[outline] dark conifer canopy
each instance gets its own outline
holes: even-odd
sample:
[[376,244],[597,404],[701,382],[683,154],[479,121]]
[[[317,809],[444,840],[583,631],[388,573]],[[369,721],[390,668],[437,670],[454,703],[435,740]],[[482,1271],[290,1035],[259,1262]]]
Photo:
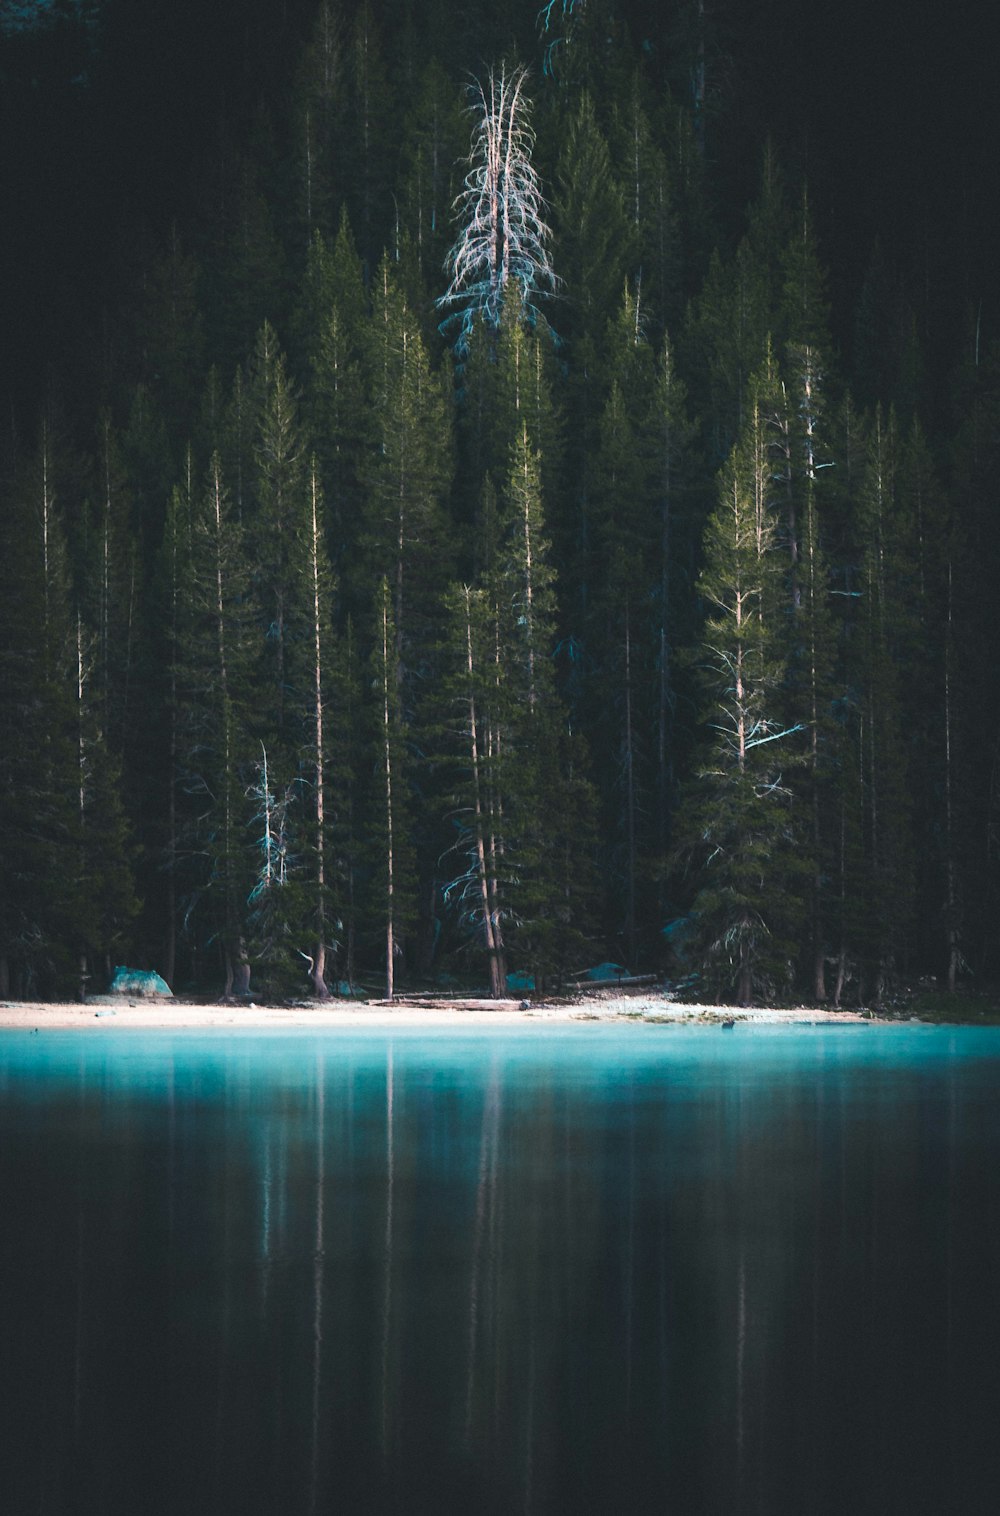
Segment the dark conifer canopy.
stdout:
[[921,975],[996,975],[997,827],[994,586],[997,579],[998,293],[984,158],[992,96],[966,22],[921,13],[922,44],[880,12],[856,6],[607,3],[488,6],[310,0],[147,7],[109,0],[35,18],[0,5],[0,185],[4,192],[0,465],[0,993],[70,993],[127,956],[190,992],[321,993],[325,984],[435,982],[444,973],[503,992],[512,971],[550,986],[603,957],[720,995],[872,1000]]

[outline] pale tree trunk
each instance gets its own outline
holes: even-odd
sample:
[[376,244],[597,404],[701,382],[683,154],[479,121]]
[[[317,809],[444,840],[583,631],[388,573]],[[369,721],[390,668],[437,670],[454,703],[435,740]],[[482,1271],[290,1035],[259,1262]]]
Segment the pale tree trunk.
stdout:
[[318,482],[314,460],[311,476],[310,564],[312,581],[314,648],[314,742],[315,754],[314,783],[316,802],[315,823],[316,871],[316,939],[310,976],[316,996],[321,999],[328,998],[329,992],[325,980],[326,952],[325,887],[324,724],[324,704],[322,670],[322,629],[319,564],[319,543]]
[[815,490],[816,465],[815,452],[815,418],[813,404],[811,351],[806,348],[807,366],[804,378],[806,453],[806,546],[809,605],[810,747],[810,771],[812,811],[812,839],[815,863],[812,885],[812,908],[814,997],[821,1002],[827,999],[822,902],[822,833],[820,807],[818,650],[816,624],[817,607],[823,588],[818,579],[816,559],[817,533]]
[[960,934],[958,922],[953,817],[952,721],[951,704],[951,668],[953,625],[953,591],[952,564],[948,563],[948,601],[944,675],[945,711],[945,791],[946,813],[946,907],[948,958],[947,983],[949,992],[955,992],[960,959]]
[[[839,1009],[848,973],[847,908],[848,882],[847,841],[848,814],[846,797],[841,792],[840,801],[840,825],[838,866],[839,878],[838,902],[839,920],[839,942],[835,983],[832,1001],[834,1008]],[[846,761],[850,761],[849,753]]]
[[385,796],[386,845],[386,920],[385,924],[386,942],[386,998],[392,1001],[394,990],[394,959],[395,947],[394,920],[395,901],[392,763],[389,678],[390,661],[388,611],[385,596],[382,609],[383,745]]
[[215,538],[215,612],[219,677],[223,716],[223,842],[225,863],[224,894],[224,966],[225,970],[224,999],[230,999],[234,992],[244,997],[249,994],[250,968],[244,942],[237,929],[232,868],[234,818],[233,813],[233,721],[229,690],[227,653],[225,632],[224,569],[222,550],[222,482],[220,469],[216,458],[212,484],[212,507]]
[[523,460],[523,528],[525,559],[525,631],[528,654],[528,692],[529,708],[533,711],[536,703],[533,610],[533,558],[531,537],[529,459],[527,429],[524,425],[522,434]]
[[[739,773],[745,773],[747,754],[748,728],[748,717],[744,676],[744,645],[742,628],[744,624],[744,590],[738,587],[735,597],[734,609],[735,625],[741,637],[736,646],[735,665],[735,694],[737,718],[737,753]],[[748,937],[749,921],[745,913],[740,917],[739,960],[737,991],[739,1003],[744,1006],[750,1002],[752,991],[752,965]],[[758,501],[757,514],[757,532],[758,552],[761,545],[760,510]]]
[[44,622],[47,632],[49,623],[49,587],[50,583],[49,562],[49,542],[53,504],[49,483],[49,463],[47,423],[43,421],[42,466],[42,532],[43,566]]
[[177,711],[177,652],[178,596],[176,532],[175,523],[171,569],[171,631],[169,744],[167,871],[167,935],[165,947],[164,977],[170,988],[174,989],[176,962],[176,919],[177,899],[176,876],[177,852],[177,816],[176,793],[178,750]]
[[[404,587],[404,573],[407,518],[407,476],[406,469],[407,459],[405,451],[401,447],[399,458],[399,474],[397,486],[397,547],[395,573],[395,656],[397,684],[400,677],[403,665]],[[405,391],[408,354],[408,332],[404,329],[402,335],[403,373],[401,379],[401,394]]]
[[776,449],[781,459],[780,473],[785,495],[786,528],[788,535],[792,608],[797,612],[801,609],[800,555],[799,527],[797,516],[795,496],[791,428],[787,410],[787,399],[784,383],[781,387],[782,407],[772,420],[778,435]]
[[629,599],[626,593],[625,614],[625,697],[624,754],[626,803],[627,865],[626,911],[626,936],[630,968],[634,972],[636,949],[636,807],[633,714],[632,708],[633,700],[631,661],[632,656]]
[[466,585],[463,590],[466,613],[466,666],[469,682],[468,707],[468,732],[470,747],[470,762],[473,784],[473,807],[475,822],[475,839],[478,880],[484,920],[484,929],[490,968],[491,995],[495,998],[502,998],[506,990],[506,973],[499,915],[495,910],[495,881],[492,889],[487,866],[487,848],[484,821],[476,708],[473,690],[474,664],[472,637],[471,591]]
[[[747,717],[744,684],[744,644],[742,638],[737,644],[735,658],[735,695],[737,719],[737,747],[738,765],[741,776],[746,769]],[[741,629],[743,625],[743,592],[738,590],[735,597],[734,612],[737,629]]]
[[104,453],[104,501],[101,549],[101,575],[99,615],[100,621],[100,670],[104,728],[107,732],[109,722],[110,700],[110,630],[111,572],[112,495],[110,467],[110,417],[105,415],[102,422]]
[[[178,848],[177,825],[177,779],[179,746],[177,670],[179,623],[179,604],[178,523],[174,518],[171,542],[170,594],[170,683],[168,819],[167,860],[167,937],[165,947],[164,979],[173,990],[175,982],[177,930],[176,923],[177,899],[176,869]],[[192,451],[189,445],[186,456],[186,515],[184,527],[189,533],[192,493]]]
[[[668,637],[669,577],[672,473],[669,438],[664,455],[664,487],[660,526],[660,613],[657,733],[657,847],[660,858],[665,858],[667,853],[670,780],[668,770],[668,725],[671,700],[671,670]],[[663,886],[659,890],[661,914],[663,905]]]
[[[84,880],[86,843],[84,837],[86,794],[86,754],[83,722],[85,683],[82,620],[78,609],[76,621],[77,699],[78,779],[77,803],[78,809],[78,822],[80,838],[78,864],[81,886]],[[82,1003],[86,998],[87,983],[89,978],[87,953],[81,949],[78,966],[79,976],[78,997]]]

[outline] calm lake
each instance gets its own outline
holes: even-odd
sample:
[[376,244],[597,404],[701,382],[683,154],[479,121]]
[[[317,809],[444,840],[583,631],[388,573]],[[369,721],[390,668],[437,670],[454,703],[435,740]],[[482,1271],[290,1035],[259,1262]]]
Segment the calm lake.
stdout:
[[510,1029],[293,1032],[0,1032],[0,1509],[7,1516],[372,1513],[654,1513],[785,1516],[996,1512],[1000,1476],[1000,1029],[905,1027],[700,1028],[590,1023]]

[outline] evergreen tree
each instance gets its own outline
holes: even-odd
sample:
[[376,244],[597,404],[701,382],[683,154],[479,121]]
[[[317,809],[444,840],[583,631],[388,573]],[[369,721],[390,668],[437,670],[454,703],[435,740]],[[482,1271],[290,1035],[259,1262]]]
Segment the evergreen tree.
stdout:
[[320,0],[312,31],[299,65],[293,97],[293,155],[295,190],[295,216],[304,243],[311,247],[315,238],[332,234],[338,145],[343,141],[345,50],[340,5],[331,0]]
[[605,836],[609,849],[606,873],[609,911],[616,919],[626,962],[636,964],[640,929],[640,896],[647,900],[649,858],[639,859],[647,829],[649,755],[645,745],[653,671],[650,662],[653,646],[646,621],[655,551],[650,401],[655,387],[653,355],[635,327],[635,302],[626,294],[623,318],[615,337],[616,374],[601,422],[600,442],[593,473],[594,562],[586,576],[594,586],[587,646],[594,671],[591,722],[605,813]]
[[907,963],[914,902],[914,860],[907,768],[896,654],[901,628],[902,609],[893,582],[893,531],[897,507],[898,447],[894,417],[885,421],[877,410],[870,441],[868,462],[858,502],[858,536],[862,551],[860,578],[860,623],[854,668],[859,695],[855,734],[858,769],[862,790],[866,912],[864,933],[859,943],[863,991],[880,1000],[896,981]]
[[140,348],[142,383],[156,393],[164,415],[171,417],[176,437],[183,437],[191,421],[197,386],[203,369],[205,333],[200,301],[201,269],[193,254],[186,250],[176,222],[171,225],[168,244],[154,260],[137,315],[137,340]]
[[284,259],[269,202],[261,187],[258,169],[249,157],[241,156],[236,164],[226,201],[227,223],[223,229],[224,249],[220,264],[220,283],[209,306],[215,317],[213,346],[226,373],[243,361],[253,345],[254,336],[264,321],[279,322],[283,316]]
[[[995,676],[996,652],[992,588],[1000,571],[1000,540],[994,528],[994,482],[1000,462],[1000,354],[973,335],[969,345],[969,358],[955,386],[957,426],[949,491],[952,509],[949,551],[948,622],[946,626],[953,764],[953,796],[959,800],[952,817],[952,834],[959,858],[962,954],[969,970],[981,980],[997,972],[998,958],[994,925],[1000,892],[1000,789],[995,778],[1000,771],[1000,727],[991,703],[981,698]],[[939,549],[932,533],[926,534],[931,553]]]
[[419,93],[402,135],[400,179],[400,216],[414,248],[421,273],[436,278],[445,259],[450,233],[450,218],[458,187],[456,170],[467,139],[461,99],[436,58],[421,74]]
[[100,723],[102,702],[99,694],[93,696],[90,684],[90,647],[78,612],[75,629],[76,673],[77,799],[77,901],[74,917],[74,932],[80,947],[81,988],[88,980],[110,981],[116,956],[123,956],[129,942],[131,925],[140,907],[134,888],[130,831],[121,799],[119,769],[106,745]]
[[766,385],[766,372],[752,386],[740,439],[720,477],[718,504],[706,527],[703,570],[697,586],[708,611],[705,632],[697,657],[707,704],[705,719],[710,733],[678,822],[678,856],[696,865],[697,891],[693,905],[695,948],[707,988],[746,1003],[756,994],[779,994],[790,989],[790,960],[802,910],[797,860],[799,850],[787,773],[800,761],[795,732],[781,721],[780,694],[785,678],[784,638],[781,617],[781,570],[776,550],[777,520],[762,393]]
[[807,191],[803,189],[796,225],[783,253],[781,267],[782,286],[778,302],[777,331],[789,345],[822,353],[831,351],[826,271],[821,262],[811,217]]
[[256,719],[287,749],[295,740],[296,699],[304,682],[303,626],[308,623],[296,561],[299,536],[308,513],[302,437],[298,421],[297,403],[275,335],[266,324],[257,342],[257,418],[253,442],[251,506],[246,524],[254,566],[253,591],[258,613],[261,651],[260,690]]
[[[498,728],[496,739],[506,749],[500,770],[507,875],[504,881],[510,916],[507,944],[528,966],[539,987],[542,976],[564,973],[586,940],[593,897],[593,795],[586,776],[583,745],[564,737],[566,717],[555,691],[553,656],[555,641],[555,578],[544,521],[540,460],[531,443],[527,424],[524,420],[512,449],[502,507],[496,571],[487,581],[497,635],[507,643],[498,650],[502,667],[496,672],[507,699],[506,735]],[[556,829],[548,824],[555,808],[563,811],[566,825]],[[569,888],[563,872],[568,868],[575,882]]]
[[600,128],[591,96],[583,92],[563,128],[563,144],[556,177],[554,257],[563,285],[567,316],[560,321],[560,333],[579,350],[577,369],[583,352],[601,353],[607,322],[612,318],[626,278],[631,274],[636,239],[626,211],[622,191],[613,169],[607,142]]
[[332,252],[323,258],[323,264],[307,293],[312,297],[304,306],[305,316],[312,328],[310,381],[305,394],[305,413],[315,440],[328,515],[329,546],[337,562],[351,557],[356,547],[362,504],[365,455],[372,449],[373,416],[364,391],[364,357],[369,329],[368,302],[362,279],[362,268],[344,212]]
[[961,682],[955,656],[957,619],[956,574],[960,564],[961,536],[921,427],[915,421],[901,449],[892,532],[891,594],[899,610],[894,658],[899,670],[920,670],[920,677],[900,680],[899,696],[907,765],[907,787],[914,821],[917,948],[924,971],[944,968],[953,989],[963,958],[962,941],[963,913],[958,864],[968,830],[966,748],[958,717]]
[[[677,694],[673,651],[683,637],[682,609],[690,603],[695,577],[694,564],[700,523],[693,507],[693,470],[692,447],[696,426],[688,417],[686,387],[678,375],[672,346],[666,337],[657,371],[651,422],[655,520],[655,576],[652,595],[656,673],[655,728],[656,732],[655,831],[657,857],[664,859],[669,851],[671,819],[676,799],[679,747],[676,729]],[[658,916],[660,926],[666,920],[666,904],[663,891],[666,876],[662,868],[658,872]]]
[[180,754],[183,715],[181,694],[184,678],[185,649],[190,647],[190,632],[185,620],[192,608],[186,589],[191,575],[195,502],[193,454],[189,447],[182,481],[172,492],[152,590],[156,636],[154,644],[155,665],[159,674],[156,687],[164,713],[164,737],[154,772],[154,791],[166,796],[166,811],[161,820],[156,848],[159,875],[165,875],[164,922],[157,923],[156,934],[163,944],[161,963],[162,975],[173,989],[177,981],[177,937],[180,900],[195,889],[189,866],[182,877]]
[[87,511],[87,548],[83,589],[88,622],[94,633],[96,695],[101,707],[100,725],[120,753],[123,747],[135,636],[136,551],[131,532],[132,499],[119,441],[107,410],[99,417],[97,445],[97,476],[94,482],[94,498]]
[[768,142],[764,150],[760,193],[749,212],[748,227],[730,263],[714,252],[701,294],[691,310],[686,339],[692,361],[703,378],[708,408],[709,439],[714,453],[725,455],[743,424],[744,403],[750,392],[749,381],[764,360],[769,346],[780,350],[784,336],[779,323],[786,296],[781,265],[790,234],[782,179],[772,143]]
[[332,645],[328,682],[335,718],[328,723],[326,756],[324,761],[325,791],[329,806],[329,867],[327,884],[336,904],[337,914],[332,924],[341,933],[340,976],[351,990],[356,983],[364,901],[363,883],[367,861],[364,835],[366,790],[365,779],[368,734],[365,725],[367,714],[363,699],[361,666],[353,624],[348,616],[343,632]]
[[65,545],[54,485],[54,458],[48,423],[33,458],[5,488],[0,517],[0,562],[4,585],[0,601],[0,833],[3,839],[3,868],[0,872],[0,993],[32,996],[67,989],[88,937],[78,919],[86,904],[81,896],[80,835],[77,810],[78,776],[77,724],[73,698],[73,642]]
[[363,0],[356,14],[350,42],[347,69],[347,89],[349,105],[344,158],[346,170],[344,187],[351,220],[359,239],[362,258],[368,270],[373,269],[389,218],[384,213],[388,202],[389,156],[388,127],[392,114],[378,25],[369,1]]
[[186,639],[178,654],[177,697],[180,705],[178,739],[179,788],[185,799],[182,850],[192,859],[194,880],[190,895],[182,901],[184,920],[196,934],[195,949],[202,943],[216,948],[224,977],[224,995],[249,992],[250,967],[247,949],[246,901],[253,882],[248,857],[246,790],[255,757],[247,730],[250,636],[248,606],[249,577],[244,532],[235,514],[217,454],[213,455],[204,490],[195,506],[190,571],[177,617]]
[[378,755],[371,843],[373,851],[373,913],[383,923],[386,999],[393,999],[397,958],[403,960],[405,939],[414,916],[413,875],[405,750],[405,723],[399,696],[397,634],[393,623],[392,592],[387,578],[382,579],[378,596],[376,635],[371,661],[372,686],[375,699],[376,748]]
[[[110,261],[93,240],[102,198],[72,180],[81,267],[105,272],[61,293],[47,271],[64,238],[30,187],[61,118],[39,114],[48,68],[74,98],[68,162],[83,166],[93,111],[75,25],[11,39],[7,123],[45,125],[32,153],[6,148],[24,206],[10,224],[38,266],[6,282],[45,318],[12,374],[0,446],[0,994],[95,986],[119,952],[160,964],[171,983],[248,988],[249,968],[275,992],[363,976],[374,966],[420,974],[457,942],[504,994],[508,968],[556,979],[588,952],[596,894],[608,956],[652,961],[684,876],[705,983],[723,993],[874,999],[926,973],[995,975],[1000,894],[1000,727],[993,706],[1000,396],[989,291],[970,284],[961,320],[948,263],[925,238],[900,261],[899,237],[880,227],[853,311],[842,304],[855,272],[838,217],[839,266],[823,268],[813,213],[829,186],[786,192],[775,146],[763,145],[759,190],[741,223],[729,218],[757,107],[731,117],[745,140],[711,138],[725,60],[710,0],[682,4],[630,43],[618,0],[383,7],[316,0],[289,96],[282,53],[302,7],[255,7],[236,87],[216,70],[213,112],[225,114],[207,170],[184,148],[168,186],[149,176],[140,199],[167,215],[158,238],[138,221],[117,227]],[[25,443],[42,354],[49,377],[37,448]],[[519,44],[541,59],[534,107],[525,70],[510,60]],[[473,64],[471,152],[459,78]],[[186,160],[202,188],[190,215]],[[457,345],[454,379],[437,320]],[[698,686],[709,725],[692,730]],[[88,154],[114,176],[117,152]]]
[[665,152],[655,137],[650,117],[646,86],[641,73],[634,72],[627,97],[615,106],[611,137],[617,178],[622,187],[625,210],[631,223],[635,251],[637,302],[658,323],[671,322],[680,316],[681,273],[675,206]]
[[819,352],[808,344],[790,349],[791,380],[784,414],[788,423],[780,438],[790,446],[785,459],[794,509],[796,558],[791,567],[793,594],[788,700],[789,719],[805,724],[808,736],[808,759],[795,788],[808,818],[809,854],[812,870],[810,886],[811,991],[817,1000],[826,999],[826,961],[831,952],[833,884],[837,874],[837,762],[846,759],[834,720],[836,632],[830,596],[830,582],[821,509],[825,481],[831,462],[824,402],[824,377]]
[[304,755],[311,773],[313,840],[309,851],[312,896],[313,950],[310,956],[310,974],[317,997],[325,999],[328,993],[325,974],[332,930],[331,891],[333,864],[328,810],[326,765],[329,748],[327,729],[331,719],[332,607],[334,583],[326,552],[322,519],[322,501],[315,457],[310,466],[308,511],[303,541],[300,535],[300,551],[304,549],[308,603],[311,614],[311,738]]
[[501,871],[505,847],[502,803],[503,719],[504,713],[502,671],[496,657],[497,644],[495,618],[487,591],[462,584],[451,591],[446,602],[455,656],[454,674],[445,689],[452,701],[459,739],[452,813],[456,834],[450,851],[457,865],[444,889],[445,904],[458,913],[460,924],[479,940],[487,955],[491,996],[502,999],[507,985],[506,914],[501,903]]
[[[539,461],[524,421],[510,454],[504,490],[499,500],[487,480],[481,512],[482,567],[479,584],[455,587],[447,599],[451,674],[445,685],[451,710],[459,725],[451,812],[456,833],[451,851],[459,866],[445,889],[445,900],[458,911],[460,923],[487,952],[492,995],[505,995],[508,968],[513,956],[536,978],[564,974],[587,938],[594,893],[593,795],[586,776],[583,748],[565,734],[565,717],[554,688],[555,611],[554,582],[543,516]],[[562,825],[550,824],[556,808],[561,811]]]
[[563,455],[561,421],[553,397],[555,359],[551,347],[519,319],[516,302],[503,304],[498,329],[493,333],[481,318],[471,328],[462,376],[463,386],[458,413],[461,460],[458,483],[464,509],[467,501],[478,501],[487,475],[498,481],[506,475],[511,443],[525,423],[535,446],[542,454],[543,484],[546,500],[558,500],[561,492]]
[[391,590],[397,676],[407,718],[413,716],[414,684],[433,641],[437,603],[435,580],[450,559],[442,504],[450,481],[451,455],[450,418],[440,377],[431,370],[419,328],[395,282],[388,259],[383,259],[376,282],[366,364],[366,386],[375,426],[374,449],[367,466],[361,544],[370,587],[387,577]]

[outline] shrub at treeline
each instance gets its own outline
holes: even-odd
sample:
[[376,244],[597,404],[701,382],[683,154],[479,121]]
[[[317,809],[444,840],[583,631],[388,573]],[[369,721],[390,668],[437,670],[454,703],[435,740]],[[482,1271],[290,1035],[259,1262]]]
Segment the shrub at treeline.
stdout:
[[98,989],[115,960],[155,966],[178,992],[284,994],[453,980],[503,992],[513,971],[551,987],[600,959],[667,974],[718,997],[879,998],[904,976],[996,970],[997,832],[995,661],[997,370],[970,342],[953,382],[955,424],[922,431],[916,325],[878,259],[864,289],[852,373],[833,352],[824,270],[803,185],[786,182],[774,150],[761,144],[762,180],[734,247],[719,246],[701,120],[647,77],[623,39],[609,50],[568,6],[532,75],[499,61],[474,87],[432,57],[386,58],[367,8],[351,16],[322,5],[277,127],[227,141],[209,158],[201,212],[135,249],[133,274],[85,395],[52,393],[7,465],[0,518],[0,995]]

